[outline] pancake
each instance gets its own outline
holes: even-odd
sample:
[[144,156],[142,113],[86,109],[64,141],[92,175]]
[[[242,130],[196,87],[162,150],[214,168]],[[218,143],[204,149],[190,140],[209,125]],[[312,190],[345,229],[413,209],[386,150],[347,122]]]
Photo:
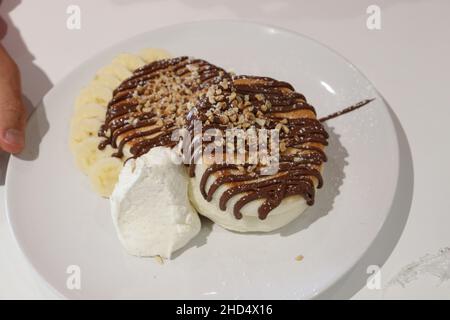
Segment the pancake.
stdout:
[[[234,165],[228,158],[225,164],[219,162],[215,153],[201,154],[202,159],[201,163],[194,163],[198,160],[195,156],[191,158],[190,172],[191,178],[189,191],[192,202],[200,214],[204,215],[225,228],[239,232],[262,231],[272,231],[285,225],[297,217],[309,206],[314,204],[316,189],[322,187],[323,183],[321,173],[326,157],[324,149],[327,144],[328,135],[321,123],[317,120],[315,111],[303,95],[295,91],[291,84],[266,77],[236,76],[227,89],[214,84],[205,96],[201,97],[198,103],[189,113],[187,117],[191,135],[194,139],[193,125],[196,120],[203,123],[203,132],[213,129],[223,132],[230,128],[278,130],[279,136],[279,153],[278,172],[268,175],[263,172],[270,165],[264,162],[250,163],[249,150],[246,146],[241,152],[245,153],[244,163]],[[210,144],[204,142],[196,148],[194,155],[200,154],[198,149],[205,151]],[[223,142],[215,143],[220,146]]]

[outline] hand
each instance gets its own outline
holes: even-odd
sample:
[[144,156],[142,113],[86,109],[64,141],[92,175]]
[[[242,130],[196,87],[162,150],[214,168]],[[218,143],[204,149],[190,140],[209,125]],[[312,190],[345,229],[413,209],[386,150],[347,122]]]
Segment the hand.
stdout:
[[0,149],[10,153],[18,153],[23,149],[25,142],[25,133],[26,115],[25,108],[22,101],[21,92],[20,76],[18,68],[16,64],[8,54],[4,48],[0,45]]

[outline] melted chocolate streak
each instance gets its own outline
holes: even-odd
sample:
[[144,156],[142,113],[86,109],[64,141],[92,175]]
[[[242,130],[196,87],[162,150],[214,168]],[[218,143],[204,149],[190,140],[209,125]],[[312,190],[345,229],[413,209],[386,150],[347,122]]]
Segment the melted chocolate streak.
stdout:
[[373,99],[369,99],[363,100],[351,106],[344,109],[331,114],[326,116],[319,119],[320,122],[324,122],[335,118],[340,116],[358,109],[362,107],[375,100],[375,98],[371,98]]

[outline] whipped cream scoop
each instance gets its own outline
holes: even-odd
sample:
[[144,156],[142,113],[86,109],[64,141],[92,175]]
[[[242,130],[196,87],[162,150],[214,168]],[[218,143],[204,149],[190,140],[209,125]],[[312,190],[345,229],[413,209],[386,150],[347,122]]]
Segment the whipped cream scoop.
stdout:
[[129,254],[140,256],[154,256],[158,255],[164,258],[170,258],[171,254],[184,246],[200,232],[201,223],[197,213],[190,204],[187,193],[188,181],[184,168],[176,162],[175,152],[165,147],[157,147],[151,149],[148,153],[136,159],[129,159],[120,173],[118,182],[110,198],[112,217],[119,238],[123,246]]

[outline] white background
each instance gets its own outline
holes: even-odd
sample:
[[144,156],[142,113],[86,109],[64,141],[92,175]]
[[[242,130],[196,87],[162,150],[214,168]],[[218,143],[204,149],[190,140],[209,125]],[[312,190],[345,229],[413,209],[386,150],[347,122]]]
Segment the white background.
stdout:
[[[450,18],[450,2],[446,0],[357,0],[337,1],[327,0],[305,1],[249,0],[212,1],[208,0],[70,0],[5,0],[0,5],[0,36],[3,44],[16,59],[22,72],[24,93],[30,105],[36,105],[45,93],[65,75],[94,53],[130,36],[159,27],[182,22],[213,19],[240,19],[271,24],[293,30],[313,38],[333,48],[355,64],[374,84],[384,96],[398,119],[397,128],[402,145],[403,159],[414,159],[405,164],[411,174],[404,184],[405,191],[401,200],[402,216],[392,217],[382,234],[355,269],[325,294],[322,298],[450,298],[450,281],[442,283],[433,275],[422,275],[404,287],[395,286],[388,289],[370,290],[365,286],[367,265],[382,264],[381,280],[384,285],[405,266],[428,254],[436,254],[441,248],[450,247],[450,158],[447,123],[450,118]],[[0,209],[0,298],[57,298],[55,294],[41,282],[30,268],[15,244],[6,221],[4,205]],[[66,8],[72,4],[80,5],[82,15],[82,30],[71,31],[66,28]],[[381,8],[381,30],[370,30],[366,28],[367,6],[375,4]],[[0,157],[0,202],[4,203],[4,179],[7,157],[3,153]],[[450,274],[450,261],[446,262]]]

